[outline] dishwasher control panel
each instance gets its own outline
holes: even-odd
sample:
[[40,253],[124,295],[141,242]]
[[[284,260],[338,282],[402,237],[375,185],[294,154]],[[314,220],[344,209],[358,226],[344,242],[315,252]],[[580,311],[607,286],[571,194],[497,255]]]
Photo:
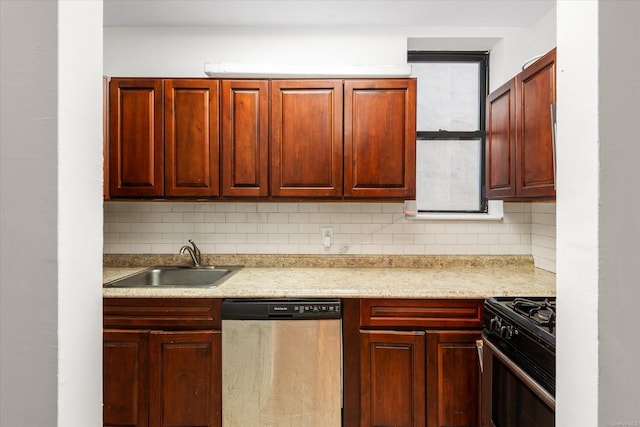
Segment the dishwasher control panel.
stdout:
[[282,319],[293,320],[316,319],[337,319],[341,318],[341,301],[337,299],[227,299],[222,301],[222,319],[253,320],[275,320]]

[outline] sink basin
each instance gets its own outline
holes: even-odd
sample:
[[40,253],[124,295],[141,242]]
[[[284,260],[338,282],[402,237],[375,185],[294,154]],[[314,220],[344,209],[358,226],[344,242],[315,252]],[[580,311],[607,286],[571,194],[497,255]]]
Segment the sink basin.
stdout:
[[210,287],[221,283],[230,277],[242,268],[242,266],[193,267],[162,266],[160,267],[153,267],[125,277],[104,284],[104,288],[111,287],[124,288],[128,287],[133,288],[146,287],[169,288],[182,287],[186,288],[191,287]]

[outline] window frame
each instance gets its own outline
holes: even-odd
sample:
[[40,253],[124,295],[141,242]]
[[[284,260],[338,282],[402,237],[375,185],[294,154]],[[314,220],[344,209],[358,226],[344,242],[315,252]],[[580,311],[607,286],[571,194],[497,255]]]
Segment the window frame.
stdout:
[[480,140],[481,147],[480,164],[480,210],[438,210],[418,211],[424,214],[488,214],[488,201],[486,195],[486,167],[485,163],[486,137],[486,99],[488,95],[489,67],[489,51],[432,51],[408,50],[407,60],[409,64],[416,63],[456,62],[473,63],[479,63],[479,107],[479,129],[475,131],[449,131],[442,129],[435,131],[416,131],[416,140]]

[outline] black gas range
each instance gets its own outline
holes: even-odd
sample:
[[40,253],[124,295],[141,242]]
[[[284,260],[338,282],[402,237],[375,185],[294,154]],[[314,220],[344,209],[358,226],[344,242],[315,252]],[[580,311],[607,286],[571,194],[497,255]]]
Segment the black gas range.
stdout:
[[492,344],[510,360],[547,391],[550,396],[555,396],[556,322],[556,302],[555,297],[495,297],[485,300],[483,319],[483,337]]

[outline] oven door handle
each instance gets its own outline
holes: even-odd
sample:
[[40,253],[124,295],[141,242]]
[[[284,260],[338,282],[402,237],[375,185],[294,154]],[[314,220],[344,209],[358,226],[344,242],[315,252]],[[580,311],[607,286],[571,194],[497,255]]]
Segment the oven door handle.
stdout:
[[476,347],[479,360],[480,370],[481,374],[483,371],[483,341],[483,339],[476,340]]
[[546,404],[555,412],[555,398],[518,366],[501,352],[497,347],[488,340],[484,340],[484,344],[493,354],[496,357],[519,379],[528,387]]

